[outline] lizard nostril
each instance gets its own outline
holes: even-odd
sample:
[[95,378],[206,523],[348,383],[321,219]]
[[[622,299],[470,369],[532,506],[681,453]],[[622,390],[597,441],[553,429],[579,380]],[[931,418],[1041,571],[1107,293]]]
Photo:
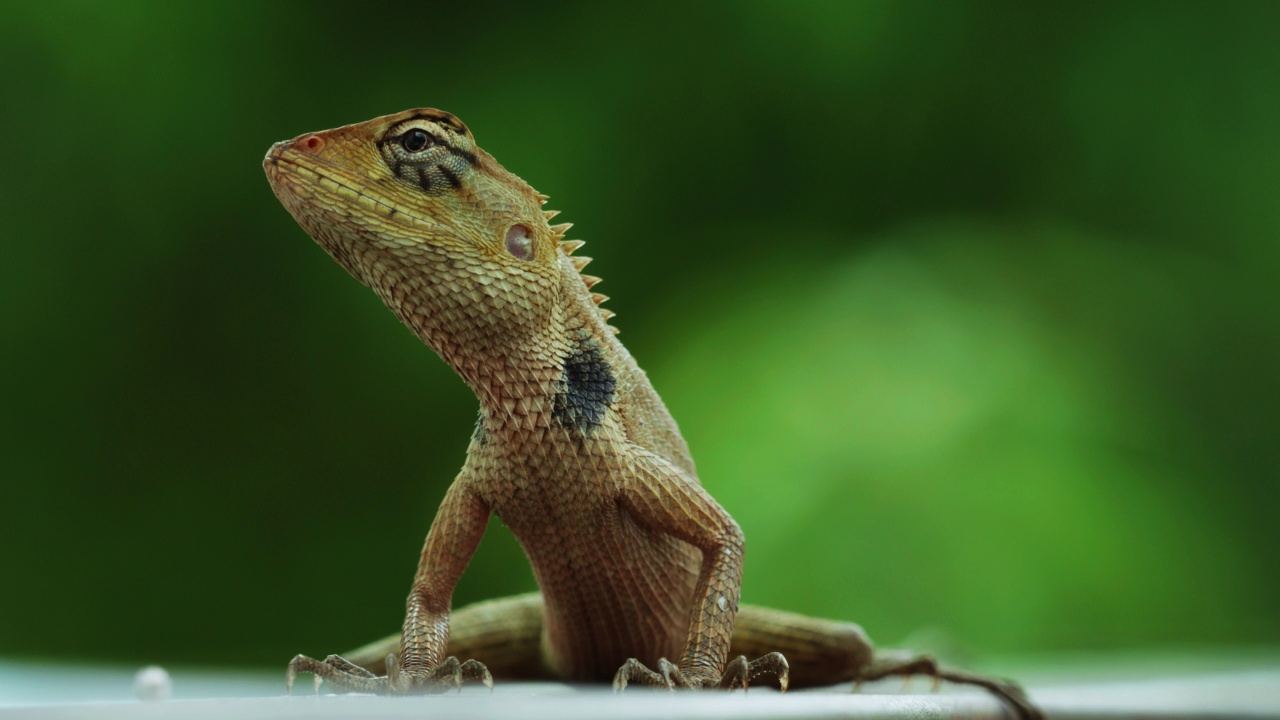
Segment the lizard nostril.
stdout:
[[309,135],[301,140],[299,144],[304,149],[311,152],[317,152],[324,146],[324,140],[317,135]]

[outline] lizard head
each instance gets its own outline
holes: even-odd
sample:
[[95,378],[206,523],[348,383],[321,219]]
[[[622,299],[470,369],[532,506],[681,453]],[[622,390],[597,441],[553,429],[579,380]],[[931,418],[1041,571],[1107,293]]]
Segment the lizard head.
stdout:
[[574,246],[560,241],[567,226],[550,226],[541,207],[545,198],[478,147],[467,127],[450,113],[431,109],[417,109],[323,132],[310,133],[273,145],[263,163],[277,197],[312,238],[358,280],[373,289],[395,314],[457,368],[462,355],[499,355],[527,345],[551,323],[567,272],[582,264],[567,256]]

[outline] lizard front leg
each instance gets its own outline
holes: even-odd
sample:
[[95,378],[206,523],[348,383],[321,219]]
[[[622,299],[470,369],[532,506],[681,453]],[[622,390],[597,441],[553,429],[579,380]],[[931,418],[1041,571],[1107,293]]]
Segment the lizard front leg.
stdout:
[[[490,670],[495,679],[545,680],[554,677],[550,668],[546,666],[542,638],[545,625],[543,614],[543,600],[540,593],[534,592],[515,596],[483,601],[451,610],[448,655],[471,658],[481,662]],[[387,656],[398,652],[402,634],[398,632],[342,654],[349,661],[372,673],[385,673]]]
[[634,682],[671,688],[747,687],[751,679],[762,674],[775,674],[783,691],[788,687],[788,665],[781,653],[769,653],[752,662],[741,656],[726,664],[740,594],[744,544],[743,534],[731,516],[699,485],[672,464],[636,447],[630,468],[623,476],[619,494],[619,506],[640,524],[656,532],[671,535],[702,550],[703,559],[693,597],[685,646],[677,663],[661,658],[656,672],[632,657],[615,673],[614,688],[619,691]]
[[340,690],[382,693],[436,692],[459,686],[464,680],[475,679],[492,688],[492,677],[484,665],[474,660],[460,662],[454,657],[445,657],[449,641],[449,617],[452,592],[484,534],[490,513],[490,507],[470,489],[469,474],[464,470],[447,492],[426,539],[407,605],[401,636],[399,655],[390,655],[386,662],[387,675],[380,677],[337,655],[319,661],[303,655],[296,656],[287,667],[286,683],[290,690],[298,673],[305,672],[315,675],[317,690],[321,681],[328,681]]

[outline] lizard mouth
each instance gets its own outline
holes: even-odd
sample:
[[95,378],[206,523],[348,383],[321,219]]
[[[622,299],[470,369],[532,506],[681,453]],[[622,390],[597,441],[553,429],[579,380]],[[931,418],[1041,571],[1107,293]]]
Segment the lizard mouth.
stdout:
[[425,228],[436,228],[437,224],[400,205],[361,189],[358,184],[345,177],[341,167],[297,148],[298,141],[312,136],[305,136],[299,139],[282,141],[273,144],[264,158],[263,167],[269,182],[278,197],[291,209],[297,204],[311,211],[321,211],[340,204],[349,207],[368,207],[371,215],[376,215],[381,220],[395,220],[408,227]]

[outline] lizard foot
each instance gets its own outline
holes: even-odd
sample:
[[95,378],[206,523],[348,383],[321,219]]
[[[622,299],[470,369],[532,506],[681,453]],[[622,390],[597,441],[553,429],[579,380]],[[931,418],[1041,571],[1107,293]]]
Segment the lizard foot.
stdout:
[[782,654],[773,652],[748,663],[746,656],[740,656],[728,662],[724,671],[718,679],[681,671],[677,665],[662,657],[658,662],[658,671],[651,670],[635,658],[628,659],[615,675],[613,686],[615,692],[621,692],[631,683],[655,687],[664,687],[669,690],[710,688],[733,689],[740,687],[746,692],[751,681],[764,674],[771,674],[777,678],[781,692],[785,692],[789,685],[789,664]]
[[388,676],[377,676],[365,669],[337,655],[330,655],[322,662],[304,655],[298,655],[289,663],[286,673],[286,689],[291,696],[293,683],[299,673],[311,673],[314,679],[313,686],[317,694],[322,683],[328,681],[339,691],[381,694],[404,693],[437,693],[456,688],[460,692],[464,681],[477,680],[493,691],[493,677],[481,662],[474,660],[461,661],[451,656],[430,671],[410,671],[402,669],[396,656],[392,653],[386,660]]
[[913,675],[924,675],[933,678],[935,691],[940,680],[984,688],[1005,703],[1019,720],[1043,720],[1043,713],[1029,700],[1020,686],[1015,682],[942,667],[931,655],[914,656],[894,654],[887,656],[879,656],[861,672],[855,683],[855,690],[863,681],[872,681],[895,675],[909,678]]

